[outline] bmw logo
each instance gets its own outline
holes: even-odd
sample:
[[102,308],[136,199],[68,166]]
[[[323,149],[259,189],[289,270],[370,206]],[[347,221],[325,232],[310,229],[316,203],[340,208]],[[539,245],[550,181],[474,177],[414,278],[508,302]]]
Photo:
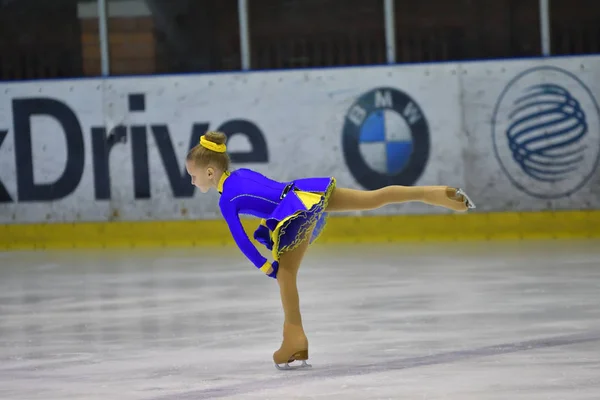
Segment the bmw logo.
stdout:
[[492,138],[496,157],[503,171],[515,187],[533,197],[548,199],[564,197],[579,190],[593,175],[597,168],[600,152],[600,110],[592,93],[582,81],[570,72],[552,66],[545,66],[526,70],[511,80],[500,96],[494,112],[492,123]]
[[391,185],[411,186],[421,177],[428,160],[430,144],[428,124],[423,112],[417,103],[405,93],[394,88],[383,87],[374,89],[361,95],[348,111],[344,120],[342,145],[346,164],[357,182],[366,189],[372,190]]

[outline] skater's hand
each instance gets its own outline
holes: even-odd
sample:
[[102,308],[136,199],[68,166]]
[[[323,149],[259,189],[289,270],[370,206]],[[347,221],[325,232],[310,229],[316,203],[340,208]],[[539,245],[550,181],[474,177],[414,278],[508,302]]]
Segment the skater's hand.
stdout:
[[269,269],[266,274],[270,277],[272,278],[276,278],[277,272],[279,268],[279,265],[277,261],[274,261]]

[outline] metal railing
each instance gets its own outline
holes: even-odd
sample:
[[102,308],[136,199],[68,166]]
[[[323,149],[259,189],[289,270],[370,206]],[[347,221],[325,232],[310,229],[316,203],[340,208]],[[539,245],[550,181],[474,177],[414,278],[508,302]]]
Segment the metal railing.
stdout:
[[[120,15],[114,10],[127,1],[103,0],[54,0],[50,2],[35,0],[5,0],[0,3],[0,80],[9,80],[66,77],[225,71],[386,64],[418,62],[455,61],[476,59],[600,53],[600,28],[596,27],[600,12],[600,2],[582,0],[586,5],[575,9],[565,0],[499,0],[457,1],[450,7],[441,0],[378,0],[301,0],[167,0],[132,0],[143,10],[134,16],[130,13]],[[320,4],[334,5],[325,13],[318,11]],[[447,9],[436,11],[436,5]],[[454,15],[445,15],[450,9]],[[134,31],[142,26],[143,32]]]

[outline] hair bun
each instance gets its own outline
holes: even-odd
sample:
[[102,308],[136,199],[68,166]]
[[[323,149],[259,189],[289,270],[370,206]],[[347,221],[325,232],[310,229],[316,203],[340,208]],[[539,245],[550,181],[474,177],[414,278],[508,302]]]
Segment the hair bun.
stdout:
[[213,131],[209,131],[204,134],[206,140],[207,140],[218,145],[225,144],[227,137],[223,132]]

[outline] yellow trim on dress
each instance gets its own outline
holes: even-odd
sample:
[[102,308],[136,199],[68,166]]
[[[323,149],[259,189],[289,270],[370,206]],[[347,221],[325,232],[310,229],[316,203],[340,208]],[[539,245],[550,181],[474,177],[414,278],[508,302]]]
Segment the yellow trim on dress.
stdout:
[[223,192],[223,186],[226,179],[230,176],[230,172],[228,171],[224,171],[219,181],[217,186],[217,190],[221,193]]
[[[292,250],[299,246],[307,237],[310,231],[312,236],[312,227],[321,215],[326,210],[330,196],[336,185],[336,179],[332,177],[328,188],[325,193],[317,193],[301,191],[292,192],[299,197],[306,209],[306,211],[299,211],[285,218],[279,222],[271,234],[271,237],[273,242],[272,253],[274,260],[278,261],[282,253],[288,251]],[[280,237],[285,234],[285,230],[291,221],[306,214],[306,212],[311,210],[314,206],[321,208],[321,212],[313,214],[308,218],[305,217],[306,221],[299,228],[297,237],[293,240],[291,244],[287,245],[280,249],[279,248]],[[315,239],[316,240],[320,235],[320,231],[319,234]]]
[[303,204],[306,208],[308,210],[312,207],[320,202],[322,197],[325,194],[321,193],[317,193],[298,191],[296,193]]
[[268,274],[270,269],[271,269],[272,265],[269,261],[267,261],[260,267],[260,271],[261,271],[266,274]]

